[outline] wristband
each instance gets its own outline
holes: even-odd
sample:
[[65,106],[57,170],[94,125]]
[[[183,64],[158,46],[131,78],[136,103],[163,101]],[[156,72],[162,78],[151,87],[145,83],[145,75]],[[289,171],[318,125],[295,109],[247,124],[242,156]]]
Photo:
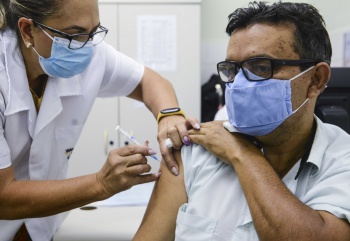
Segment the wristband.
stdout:
[[185,119],[185,113],[180,108],[176,107],[174,108],[170,108],[161,110],[158,115],[157,117],[157,121],[159,124],[159,122],[162,117],[174,115],[182,115]]

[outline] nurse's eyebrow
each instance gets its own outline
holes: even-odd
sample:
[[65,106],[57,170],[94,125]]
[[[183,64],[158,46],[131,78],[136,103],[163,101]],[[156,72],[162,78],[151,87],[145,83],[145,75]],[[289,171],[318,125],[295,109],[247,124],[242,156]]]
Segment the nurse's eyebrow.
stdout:
[[[80,26],[74,25],[72,25],[67,27],[63,29],[62,30],[62,31],[73,30],[77,30],[77,31],[82,33],[87,32],[89,31],[87,29]],[[98,25],[93,28],[91,32],[95,32],[100,25],[100,23],[98,23]]]

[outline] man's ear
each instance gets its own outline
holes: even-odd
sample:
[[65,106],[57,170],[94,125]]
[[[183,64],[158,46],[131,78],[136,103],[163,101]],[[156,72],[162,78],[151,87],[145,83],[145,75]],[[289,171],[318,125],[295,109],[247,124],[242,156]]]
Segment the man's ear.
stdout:
[[309,86],[308,93],[308,98],[317,98],[324,90],[330,78],[331,70],[329,65],[325,62],[321,62],[316,65],[315,68],[313,76],[311,78],[311,82]]
[[22,17],[18,20],[18,25],[20,32],[21,36],[25,46],[28,48],[32,46],[32,41],[33,41],[32,37],[32,33],[33,23],[32,21],[26,18]]

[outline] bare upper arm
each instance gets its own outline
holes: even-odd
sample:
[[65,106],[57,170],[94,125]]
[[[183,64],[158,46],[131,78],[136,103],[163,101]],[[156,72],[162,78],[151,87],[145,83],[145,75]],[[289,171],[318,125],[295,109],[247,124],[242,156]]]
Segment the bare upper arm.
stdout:
[[176,220],[179,207],[184,203],[187,202],[187,196],[184,183],[183,167],[181,157],[181,151],[175,151],[174,154],[179,166],[179,170],[180,174],[178,176],[174,176],[165,165],[161,165],[161,177],[156,183],[149,203],[140,227],[133,240],[136,241],[159,241],[174,240]]
[[162,77],[154,71],[147,67],[145,67],[144,72],[142,78],[140,82],[136,87],[128,96],[130,98],[143,102],[143,86],[145,82],[148,82],[153,81],[156,79],[158,79]]
[[350,225],[348,221],[347,220],[341,219],[330,213],[326,211],[317,211],[322,218],[325,224],[325,229],[324,229],[327,240],[338,241],[346,241],[350,240]]

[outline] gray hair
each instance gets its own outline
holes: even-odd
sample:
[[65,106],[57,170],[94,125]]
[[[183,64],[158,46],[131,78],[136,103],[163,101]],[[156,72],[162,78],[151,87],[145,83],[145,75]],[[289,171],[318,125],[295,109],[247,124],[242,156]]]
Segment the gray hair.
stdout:
[[24,17],[28,17],[26,18],[32,19],[38,22],[43,22],[50,17],[58,15],[60,13],[61,5],[63,0],[5,0],[1,0],[0,5],[0,30],[7,28],[16,31],[18,37],[20,34],[18,27],[18,22],[19,18]]

